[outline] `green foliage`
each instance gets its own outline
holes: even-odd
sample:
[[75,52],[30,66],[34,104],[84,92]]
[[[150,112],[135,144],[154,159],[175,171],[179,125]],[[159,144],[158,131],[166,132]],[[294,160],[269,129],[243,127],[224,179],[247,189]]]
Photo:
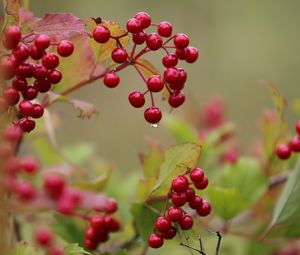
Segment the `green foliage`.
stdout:
[[29,244],[25,242],[19,242],[10,250],[8,255],[37,255],[39,254],[37,250],[32,246]]
[[86,251],[85,249],[81,247],[76,243],[71,243],[65,247],[64,250],[64,254],[67,255],[83,255],[83,254],[87,255],[91,255],[91,253]]
[[70,146],[64,147],[62,150],[63,155],[65,156],[68,161],[74,164],[81,165],[87,162],[92,156],[94,152],[94,148],[90,145],[92,144],[84,143],[85,142],[81,143],[74,144]]

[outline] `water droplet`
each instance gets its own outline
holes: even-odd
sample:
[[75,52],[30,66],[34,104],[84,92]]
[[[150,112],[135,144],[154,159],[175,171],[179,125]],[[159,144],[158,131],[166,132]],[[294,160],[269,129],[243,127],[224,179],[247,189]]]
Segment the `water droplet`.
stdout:
[[159,125],[159,123],[152,123],[150,124],[152,128],[157,128]]

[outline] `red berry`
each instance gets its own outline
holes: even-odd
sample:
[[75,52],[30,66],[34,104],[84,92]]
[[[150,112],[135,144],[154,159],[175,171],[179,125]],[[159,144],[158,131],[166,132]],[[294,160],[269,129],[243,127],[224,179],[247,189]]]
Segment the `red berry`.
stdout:
[[196,195],[194,198],[194,200],[189,202],[189,207],[193,209],[197,209],[202,206],[202,198],[200,196]]
[[72,55],[72,54],[74,50],[74,46],[72,42],[68,40],[63,40],[58,44],[57,49],[57,51],[59,55],[63,57],[67,57],[71,55]]
[[202,216],[206,216],[210,214],[211,210],[211,206],[209,202],[205,200],[202,201],[202,206],[197,209],[197,211],[198,215]]
[[120,79],[118,75],[113,71],[109,72],[107,72],[104,77],[103,80],[103,82],[106,87],[113,88],[117,86],[118,86],[118,85],[120,81]]
[[62,195],[65,188],[65,181],[62,177],[58,175],[53,174],[45,177],[44,182],[44,188],[47,193],[51,198],[56,199],[60,197]]
[[138,108],[142,107],[145,103],[145,98],[144,94],[141,94],[143,93],[136,91],[134,91],[129,94],[128,99],[130,103],[133,107]]
[[33,86],[29,86],[25,88],[22,92],[23,98],[28,100],[32,100],[36,98],[38,94],[38,92],[37,88],[36,88]]
[[29,48],[24,44],[19,44],[12,52],[12,53],[16,59],[18,59],[20,62],[26,60],[29,56]]
[[164,78],[167,83],[173,84],[177,82],[179,80],[177,80],[179,76],[179,72],[178,68],[172,67],[168,68],[164,71]]
[[147,86],[149,90],[149,91],[154,92],[158,92],[162,90],[164,86],[164,82],[161,76],[159,75],[154,75],[148,79],[147,82]]
[[35,127],[35,121],[32,120],[27,118],[23,118],[18,121],[18,125],[19,125],[23,132],[27,132],[28,133],[32,131]]
[[84,247],[90,250],[93,250],[97,248],[98,244],[98,243],[88,239],[85,239],[84,242]]
[[15,75],[17,66],[15,60],[12,58],[6,58],[2,60],[1,59],[0,65],[1,77],[2,75],[4,79],[8,80],[12,78]]
[[161,234],[161,236],[165,239],[171,239],[175,237],[176,235],[176,228],[172,226],[171,228],[170,228],[166,231]]
[[186,230],[190,229],[191,227],[192,229],[193,224],[193,220],[191,216],[187,214],[183,216],[179,222],[179,224],[181,228],[181,229]]
[[48,71],[45,67],[41,65],[37,65],[34,70],[33,75],[34,78],[39,79],[44,79],[48,78]]
[[300,137],[297,137],[297,136],[293,138],[292,139],[289,143],[289,145],[290,149],[294,152],[300,152]]
[[148,237],[148,245],[153,248],[159,248],[163,245],[164,241],[163,239],[160,235],[153,233]]
[[170,94],[168,101],[169,105],[173,107],[174,108],[176,108],[183,104],[185,100],[185,96],[183,92],[179,90],[180,91],[176,91]]
[[3,91],[3,96],[7,103],[12,106],[17,104],[20,98],[19,92],[14,88],[10,87],[9,88],[5,88]]
[[23,62],[23,63],[18,66],[16,70],[16,74],[20,76],[21,77],[28,78],[33,77],[34,71],[34,66],[30,63]]
[[117,211],[118,207],[117,201],[115,199],[109,198],[111,199],[108,199],[106,203],[107,203],[107,207],[105,211],[106,213],[111,214]]
[[164,56],[162,60],[163,65],[167,68],[171,67],[175,67],[177,65],[178,61],[178,57],[174,54],[168,54]]
[[175,206],[171,207],[168,210],[168,214],[167,214],[169,219],[173,222],[178,222],[181,218],[183,214],[183,212],[181,208],[177,207],[173,207]]
[[128,20],[126,24],[126,29],[127,27],[128,32],[133,33],[137,33],[142,31],[143,29],[141,21],[135,18],[132,18]]
[[21,129],[18,125],[12,125],[7,128],[6,128],[4,132],[4,136],[5,140],[14,143],[19,142],[22,137],[23,133]]
[[40,50],[44,50],[48,48],[50,45],[50,37],[48,35],[44,34],[39,34],[41,35],[38,35],[35,39],[34,43],[36,47]]
[[36,158],[31,156],[26,156],[28,157],[23,158],[21,162],[21,166],[23,170],[27,173],[31,174],[37,172],[37,171],[39,168],[39,164]]
[[288,159],[291,155],[291,150],[289,146],[285,144],[279,144],[276,149],[276,153],[279,158],[283,160]]
[[64,252],[62,248],[60,247],[51,247],[49,251],[49,255],[64,255]]
[[58,199],[56,206],[56,210],[61,213],[67,215],[72,215],[74,212],[74,208],[75,210],[76,205],[72,197],[69,193],[64,193],[59,197],[53,199]]
[[29,54],[32,59],[37,60],[41,59],[46,53],[44,49],[40,49],[34,45],[32,45],[29,49]]
[[180,60],[184,60],[185,58],[185,49],[179,49],[177,48],[175,53],[176,55]]
[[19,108],[23,115],[28,117],[29,116],[33,113],[34,109],[33,104],[28,100],[25,99],[23,100],[19,103]]
[[189,183],[186,177],[184,176],[178,176],[172,180],[172,189],[177,192],[185,192],[188,188]]
[[53,53],[49,53],[45,55],[42,59],[42,64],[45,68],[50,69],[55,69],[59,64],[59,59],[57,55]]
[[31,183],[27,182],[22,182],[18,184],[17,189],[18,197],[23,201],[28,201],[34,199],[36,195],[36,191],[34,187],[33,187]]
[[90,223],[91,227],[96,229],[99,228],[103,228],[105,226],[104,217],[99,215],[95,215],[90,218]]
[[12,86],[17,90],[20,91],[24,90],[27,86],[27,82],[25,78],[20,77],[16,77],[12,82]]
[[53,236],[52,232],[49,229],[41,228],[37,230],[35,234],[35,239],[37,243],[41,246],[48,247],[52,244],[53,240]]
[[49,91],[51,87],[51,84],[48,79],[36,79],[34,83],[34,87],[41,93],[45,93]]
[[132,38],[133,42],[137,44],[137,45],[141,45],[142,44],[146,41],[147,35],[147,34],[143,32],[140,32],[132,34]]
[[36,119],[42,117],[44,113],[44,107],[42,105],[38,104],[33,104],[33,111],[31,115],[31,117]]
[[186,34],[180,33],[178,34],[176,34],[173,41],[174,41],[174,46],[175,44],[176,48],[182,49],[187,47],[189,43],[189,38]]
[[299,137],[300,135],[300,120],[298,121],[297,122],[295,126],[295,129]]
[[195,197],[196,193],[195,195],[195,190],[194,189],[189,187],[186,192],[187,201],[193,201]]
[[113,61],[117,63],[124,63],[127,59],[128,55],[126,50],[123,48],[116,48],[112,51],[111,56]]
[[58,70],[54,69],[50,71],[48,75],[48,78],[51,84],[56,84],[60,82],[62,78],[62,73]]
[[161,37],[161,36],[156,33],[151,33],[147,36],[146,41],[146,43],[149,49],[154,51],[160,49],[163,43],[163,41]]
[[140,21],[140,25],[142,29],[144,29],[148,28],[151,24],[151,18],[149,14],[145,12],[140,12],[138,13],[133,17]]
[[207,177],[205,176],[204,176],[202,181],[198,182],[193,182],[194,186],[198,189],[202,189],[201,190],[206,188],[208,186],[208,182],[209,182]]
[[203,179],[205,175],[204,174],[203,170],[201,168],[197,167],[193,169],[192,169],[190,173],[190,179],[194,182],[201,182]]
[[162,22],[158,25],[157,30],[158,34],[163,37],[170,37],[172,33],[172,24],[170,22],[164,21]]
[[113,220],[110,225],[109,230],[109,231],[114,232],[118,231],[119,229],[120,231],[120,225],[118,221],[114,219]]
[[186,193],[184,192],[173,192],[171,196],[171,200],[173,204],[174,205],[178,207],[180,207],[184,205],[187,201]]
[[154,106],[150,106],[152,107],[147,108],[144,113],[144,117],[146,121],[152,124],[156,124],[157,123],[161,120],[162,116],[162,113],[160,109]]
[[3,46],[8,49],[12,49],[16,48],[21,38],[21,31],[19,27],[17,26],[10,26],[4,31],[3,38]]
[[101,43],[106,43],[110,38],[110,33],[109,29],[101,25],[98,25],[93,31],[93,37],[96,42]]
[[98,242],[97,231],[95,228],[91,227],[90,227],[86,229],[85,232],[85,238],[91,240],[95,242]]
[[157,218],[155,225],[155,227],[158,231],[163,232],[167,231],[171,226],[171,222],[168,218],[164,216],[161,216]]
[[194,47],[187,47],[185,50],[185,58],[186,62],[190,63],[194,63],[198,58],[198,49]]

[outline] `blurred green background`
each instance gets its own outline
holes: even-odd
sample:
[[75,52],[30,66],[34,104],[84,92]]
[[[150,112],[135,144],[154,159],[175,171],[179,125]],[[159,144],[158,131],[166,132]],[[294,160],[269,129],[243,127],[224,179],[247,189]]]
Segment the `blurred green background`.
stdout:
[[[245,148],[258,133],[257,119],[264,107],[271,106],[270,94],[260,80],[271,80],[289,102],[287,117],[291,124],[296,120],[292,112],[292,102],[300,95],[300,35],[299,31],[300,17],[300,0],[250,0],[208,0],[167,0],[163,1],[153,0],[116,0],[112,1],[92,0],[47,0],[30,0],[30,9],[38,16],[42,16],[46,12],[70,12],[84,19],[99,16],[104,19],[111,19],[123,24],[138,11],[146,11],[150,13],[155,24],[165,19],[173,23],[175,32],[183,32],[191,36],[191,45],[198,47],[200,51],[200,60],[194,65],[182,65],[187,67],[189,78],[186,88],[187,100],[193,101],[198,108],[212,95],[217,94],[223,95],[226,102],[229,119],[237,123],[237,131]],[[62,145],[82,141],[94,143],[98,154],[112,161],[125,173],[138,165],[137,153],[145,149],[143,138],[145,134],[149,135],[159,140],[166,146],[173,142],[168,133],[162,128],[151,128],[143,119],[143,110],[130,107],[127,98],[128,93],[135,87],[144,85],[137,75],[131,70],[127,70],[121,73],[121,85],[116,89],[111,90],[104,87],[101,80],[71,96],[92,101],[98,108],[100,112],[99,117],[88,120],[83,120],[76,118],[76,114],[70,106],[66,105],[56,107],[63,118],[62,128],[57,131]],[[161,71],[162,67],[160,60],[163,54],[156,54],[151,58]],[[172,114],[182,114],[188,110],[187,105],[179,109],[174,110]]]

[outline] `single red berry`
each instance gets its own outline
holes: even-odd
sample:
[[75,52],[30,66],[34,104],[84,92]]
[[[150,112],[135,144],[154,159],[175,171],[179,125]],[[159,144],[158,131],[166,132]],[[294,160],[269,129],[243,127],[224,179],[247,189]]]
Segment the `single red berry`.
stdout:
[[110,225],[109,227],[109,231],[114,232],[116,232],[120,230],[120,225],[118,221],[114,219],[113,220]]
[[56,206],[56,210],[61,213],[65,215],[71,215],[73,214],[76,207],[76,204],[71,195],[68,193],[63,192],[63,194],[57,198],[53,198],[56,199],[58,199]]
[[127,59],[128,55],[127,51],[123,48],[116,48],[112,51],[111,56],[113,61],[117,63],[124,63]]
[[36,158],[31,156],[26,156],[28,157],[24,157],[21,161],[21,166],[23,170],[27,173],[31,174],[36,173],[39,168],[39,164]]
[[60,197],[62,195],[66,185],[65,182],[64,178],[61,177],[61,176],[53,174],[49,175],[44,178],[44,188],[47,193],[51,198],[56,199]]
[[5,30],[2,38],[3,40],[3,46],[7,49],[12,49],[16,48],[21,38],[21,31],[19,27],[17,26],[10,26]]
[[38,94],[38,92],[37,88],[36,88],[33,86],[29,86],[25,88],[22,92],[23,98],[28,100],[32,100],[36,98]]
[[141,94],[143,93],[136,91],[134,91],[129,94],[128,99],[130,103],[133,107],[138,108],[142,107],[145,103],[145,98],[144,94]]
[[99,25],[94,29],[92,34],[95,41],[99,43],[106,43],[110,38],[110,33],[109,29],[102,25]]
[[12,87],[8,87],[10,88],[5,88],[3,91],[3,96],[7,103],[12,106],[17,104],[20,98],[19,92],[14,88]]
[[300,137],[297,136],[293,138],[292,139],[289,143],[289,145],[290,149],[294,152],[300,152]]
[[44,50],[48,48],[50,45],[50,37],[48,35],[44,34],[39,34],[41,35],[38,35],[35,39],[34,43],[36,47],[40,50]]
[[64,250],[60,247],[59,247],[53,246],[55,247],[51,247],[49,251],[49,255],[64,255]]
[[27,132],[28,133],[32,131],[35,127],[35,121],[32,120],[27,118],[23,118],[18,121],[18,125],[19,125],[23,132]]
[[132,38],[133,42],[137,44],[137,45],[141,45],[142,44],[146,41],[147,35],[147,34],[143,32],[140,32],[132,34]]
[[186,192],[187,201],[189,201],[189,202],[194,200],[196,193],[195,195],[195,190],[194,189],[189,187]]
[[62,74],[59,70],[55,69],[54,69],[50,71],[48,75],[48,78],[51,84],[56,84],[60,82],[62,78]]
[[177,83],[185,83],[187,79],[187,73],[184,68],[178,68],[179,76],[178,74],[178,79]]
[[91,227],[96,229],[99,228],[103,228],[105,226],[104,217],[99,215],[95,215],[90,218],[90,223]]
[[178,222],[181,218],[183,214],[183,212],[181,208],[179,207],[173,207],[175,206],[168,208],[168,212],[167,214],[169,219],[173,222]]
[[155,227],[158,231],[163,232],[167,231],[171,226],[171,222],[169,218],[164,216],[161,216],[157,218],[155,225]]
[[48,229],[45,228],[41,228],[37,230],[35,234],[35,239],[38,245],[39,243],[39,245],[44,247],[48,247],[52,244],[53,240],[53,233]]
[[34,83],[34,87],[41,93],[45,93],[49,91],[51,87],[51,84],[49,80],[47,79],[36,79]]
[[189,38],[186,34],[180,33],[178,34],[176,34],[173,41],[174,41],[174,46],[175,44],[176,48],[182,49],[187,47],[189,43]]
[[191,216],[187,214],[185,214],[185,216],[184,214],[179,222],[179,226],[180,224],[181,229],[186,230],[190,229],[191,227],[192,229],[193,224],[193,220]]
[[190,63],[194,63],[198,58],[199,54],[198,53],[198,49],[194,47],[190,47],[192,46],[188,47],[185,50],[185,58],[186,62]]
[[28,100],[25,99],[21,101],[18,106],[19,106],[19,108],[23,115],[28,117],[29,116],[33,113],[34,109],[33,104]]
[[204,172],[201,168],[197,167],[193,169],[192,169],[189,175],[190,175],[190,179],[194,182],[201,182],[203,179],[205,175],[204,176]]
[[167,83],[172,84],[176,83],[178,78],[179,74],[178,68],[174,67],[169,67],[171,68],[167,68],[164,72],[164,78]]
[[173,192],[171,196],[171,200],[173,204],[174,205],[178,207],[180,207],[184,205],[187,201],[186,193],[184,192]]
[[148,237],[148,245],[152,248],[159,248],[163,245],[164,241],[162,237],[160,235],[153,233]]
[[0,65],[0,69],[1,75],[4,79],[8,80],[12,78],[15,75],[17,66],[16,63],[13,58],[6,58],[2,60],[1,59]]
[[158,25],[157,30],[158,34],[163,37],[169,37],[173,34],[172,33],[173,28],[171,23],[166,21],[163,21]]
[[163,43],[163,41],[161,37],[161,36],[156,33],[152,33],[148,34],[148,35],[146,39],[146,43],[149,49],[154,51],[160,49]]
[[42,64],[45,68],[50,69],[55,69],[59,64],[59,59],[57,55],[53,53],[49,53],[44,56],[43,56],[42,60]]
[[202,216],[206,216],[210,214],[211,210],[211,206],[209,202],[205,200],[202,201],[202,206],[197,209],[197,211],[198,215]]
[[34,69],[33,76],[35,79],[44,79],[48,78],[48,71],[45,67],[41,65],[37,65]]
[[177,192],[185,192],[188,188],[189,183],[186,177],[184,176],[178,176],[172,180],[172,189]]
[[21,129],[18,125],[12,125],[5,129],[3,136],[4,135],[4,140],[14,143],[19,142],[22,137],[23,133]]
[[18,183],[17,188],[17,193],[20,200],[25,201],[29,201],[35,198],[36,196],[36,191],[34,187],[33,187],[31,183],[27,182],[20,182],[22,183]]
[[84,242],[84,247],[90,250],[93,250],[97,248],[98,244],[98,243],[88,239],[85,239]]
[[208,185],[209,182],[207,177],[205,176],[204,176],[202,181],[198,182],[193,182],[194,186],[198,189],[202,189],[201,190],[205,189]]
[[118,86],[119,82],[120,82],[120,78],[119,77],[116,73],[117,72],[112,71],[111,72],[107,72],[104,77],[103,80],[103,82],[106,87],[113,88],[117,86]]
[[176,236],[176,232],[177,232],[175,227],[171,226],[173,227],[170,228],[166,231],[161,234],[161,236],[165,239],[172,239]]
[[173,107],[174,108],[176,108],[180,106],[184,103],[185,99],[185,97],[184,93],[180,90],[178,91],[176,91],[170,94],[168,101],[169,105]]
[[24,90],[27,86],[27,80],[25,78],[19,77],[18,76],[12,81],[12,85],[16,90],[20,91]]
[[154,75],[150,77],[147,81],[147,86],[149,90],[149,91],[154,92],[158,92],[162,90],[164,86],[164,82],[161,76],[159,75]]
[[196,195],[194,199],[194,200],[189,202],[189,207],[193,209],[197,209],[201,207],[202,205],[202,198],[200,196]]
[[29,54],[32,59],[37,60],[41,59],[46,53],[44,49],[40,49],[34,45],[32,45],[29,49]]
[[144,29],[148,28],[151,24],[151,18],[149,14],[145,12],[140,12],[138,13],[133,17],[140,21],[141,27],[143,29]]
[[31,117],[36,119],[42,117],[44,113],[44,107],[42,105],[38,104],[33,104],[33,111],[31,115]]
[[85,231],[85,238],[91,240],[95,242],[98,242],[97,231],[98,230],[92,227],[88,227]]
[[298,121],[297,122],[295,126],[295,129],[299,137],[300,135],[300,120]]
[[17,75],[24,78],[29,78],[33,77],[34,72],[34,68],[33,64],[26,62],[21,63],[18,67],[17,66],[16,73]]
[[276,149],[276,153],[278,157],[279,158],[283,160],[284,160],[288,159],[291,155],[291,150],[289,146],[285,144],[279,144]]
[[178,61],[178,57],[174,54],[168,53],[170,54],[165,55],[162,59],[162,61],[163,65],[167,68],[171,67],[175,67],[177,65]]
[[118,205],[116,200],[111,198],[109,199],[108,199],[106,203],[107,203],[107,206],[105,212],[109,214],[111,214],[117,211],[118,209]]
[[57,51],[59,55],[63,57],[67,57],[71,55],[72,55],[72,54],[74,50],[74,46],[72,42],[68,40],[63,40],[58,44],[57,49]]
[[147,108],[144,112],[144,117],[146,121],[152,124],[156,124],[157,123],[161,120],[162,116],[162,113],[160,109],[154,106],[151,106]]
[[128,20],[126,24],[126,29],[127,27],[128,32],[133,33],[137,33],[142,31],[143,30],[142,26],[141,21],[135,18],[132,18]]
[[24,44],[18,44],[18,45],[12,52],[12,53],[16,59],[17,59],[21,62],[25,60],[29,57],[29,48]]

